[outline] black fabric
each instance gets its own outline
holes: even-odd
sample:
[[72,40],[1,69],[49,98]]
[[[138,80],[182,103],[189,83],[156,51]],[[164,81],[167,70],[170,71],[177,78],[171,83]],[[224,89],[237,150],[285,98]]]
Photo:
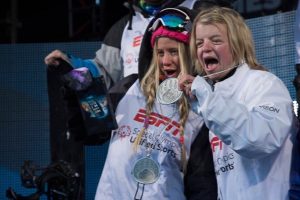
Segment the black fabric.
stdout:
[[[84,146],[83,142],[79,139],[81,136],[81,130],[83,130],[83,124],[79,108],[75,97],[73,93],[65,88],[59,74],[47,68],[47,81],[49,105],[49,118],[50,138],[50,142],[51,162],[55,162],[61,160],[69,162],[80,175],[82,185],[81,183],[80,194],[82,200],[85,195],[85,173]],[[70,136],[68,137],[66,132],[70,132]],[[67,129],[71,127],[72,131]],[[78,135],[75,131],[78,130]]]
[[201,9],[205,8],[204,9],[209,7],[217,5],[218,6],[233,8],[232,5],[236,0],[197,0],[194,4],[193,9]]
[[204,125],[200,131],[200,132],[193,143],[191,148],[191,152],[187,167],[187,171],[184,180],[185,194],[188,200],[217,200],[217,183],[215,173],[212,153],[209,140],[209,132],[208,128]]
[[[297,100],[296,98],[298,104],[300,105],[300,64],[296,64],[295,66],[296,72],[297,70],[297,75],[294,77],[293,84],[296,90],[296,96]],[[300,107],[299,105],[297,112],[298,119],[300,120]]]
[[119,102],[123,97],[126,93],[127,91],[133,83],[137,80],[138,76],[137,74],[132,74],[124,78],[120,81],[115,84],[108,92],[112,103],[113,109],[115,112],[117,107],[117,106]]
[[78,102],[77,97],[74,91],[67,87],[63,86],[61,89],[64,100],[64,104],[66,108],[67,116],[67,122],[66,120],[67,125],[67,129],[70,133],[73,138],[77,141],[79,141],[83,140],[86,133],[80,108]]
[[169,0],[164,3],[162,8],[173,7],[177,7],[178,6],[186,0]]
[[92,83],[86,90],[80,91],[75,92],[77,97],[83,120],[85,129],[85,134],[83,135],[83,139],[86,145],[93,144],[94,142],[101,143],[109,139],[111,135],[111,131],[118,128],[111,102],[104,80],[102,76],[94,78]]
[[[48,68],[47,74],[48,76],[48,89],[50,113],[50,129],[51,133],[57,131],[61,133],[61,137],[66,137],[66,133],[69,132],[71,140],[74,140],[74,142],[82,143],[84,145],[97,145],[102,144],[107,141],[110,137],[110,132],[101,132],[101,135],[97,134],[90,134],[87,132],[80,107],[77,93],[68,87],[61,77],[62,77],[62,73]],[[59,141],[54,137],[53,139],[55,143],[60,143],[66,139],[64,138]],[[95,85],[94,82],[91,87]]]
[[[99,25],[100,31],[100,41],[104,39],[103,38],[107,36],[107,33],[112,26],[114,26],[115,22],[122,18],[124,16],[129,13],[129,10],[125,8],[123,4],[129,0],[101,0],[99,8],[99,11],[97,10],[98,8],[96,8],[96,14],[95,12],[97,19],[97,28]],[[80,2],[84,4],[88,3],[88,2],[93,4],[96,2],[90,1],[82,1]],[[82,20],[78,19],[78,18],[74,20],[80,21]],[[73,3],[77,2],[81,1],[72,1]],[[99,38],[99,34],[95,37]],[[92,16],[92,13],[89,14]],[[89,4],[85,5],[88,6]]]
[[91,134],[87,133],[87,129],[85,127],[85,123],[83,119],[82,113],[78,100],[77,94],[72,90],[67,87],[63,87],[64,94],[64,98],[67,114],[67,128],[69,132],[74,139],[76,141],[80,142],[80,141],[85,145],[99,145],[105,143],[110,137],[110,131],[108,132],[102,132],[98,134]]
[[122,36],[124,30],[130,18],[130,14],[126,15],[119,20],[112,26],[111,27],[105,37],[102,43],[107,45],[110,46],[120,49],[121,48],[121,44]]

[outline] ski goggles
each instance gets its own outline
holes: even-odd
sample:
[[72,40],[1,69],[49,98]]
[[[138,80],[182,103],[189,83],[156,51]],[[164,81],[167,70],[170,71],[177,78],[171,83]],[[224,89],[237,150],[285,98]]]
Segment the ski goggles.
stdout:
[[156,3],[151,3],[151,4],[148,2],[144,0],[140,0],[139,3],[140,8],[145,12],[150,15],[155,15],[160,10],[162,5],[164,1],[160,1]]
[[160,11],[159,16],[153,23],[151,27],[149,29],[150,31],[154,31],[158,29],[161,26],[163,26],[169,29],[174,30],[181,32],[185,31],[190,32],[191,28],[191,21],[189,16],[184,12],[178,9],[174,8],[167,8]]

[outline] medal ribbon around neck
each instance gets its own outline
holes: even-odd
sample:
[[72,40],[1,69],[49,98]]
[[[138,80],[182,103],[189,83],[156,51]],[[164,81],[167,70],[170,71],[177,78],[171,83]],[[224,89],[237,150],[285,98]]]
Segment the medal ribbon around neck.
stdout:
[[[150,146],[146,148],[146,156],[136,161],[133,168],[132,173],[134,178],[138,183],[145,184],[151,184],[157,181],[159,177],[160,169],[159,171],[160,166],[159,165],[156,161],[151,158],[151,154],[152,150]],[[160,132],[159,130],[158,138],[160,138],[161,134],[165,131],[168,126],[172,121],[172,119],[176,114],[176,108],[172,111],[172,115],[168,118],[168,122]],[[144,122],[143,128],[145,132],[148,129],[149,125],[149,116],[147,116]],[[159,139],[155,139],[152,141],[154,145],[155,144],[159,141]],[[141,132],[140,135],[142,135]],[[155,138],[157,137],[152,137]],[[147,141],[148,143],[148,138]]]
[[[151,184],[157,181],[159,177],[160,170],[159,169],[160,167],[158,163],[151,158],[151,147],[148,147],[146,156],[136,161],[134,165],[132,170],[132,174],[135,180],[140,184]],[[175,104],[181,97],[183,92],[179,90],[178,85],[178,78],[168,78],[161,83],[158,88],[157,93],[157,99],[160,104],[158,105],[165,104],[167,105],[171,104]],[[179,141],[181,148],[181,153],[182,167],[184,172],[184,167],[186,160],[184,144],[184,131],[180,129],[180,136]],[[147,115],[144,122],[143,127],[136,139],[135,143],[136,147],[149,126],[150,114],[145,114]],[[171,122],[177,112],[175,110],[170,117],[167,124],[159,134],[159,137],[163,133]],[[159,111],[162,112],[161,106]],[[157,140],[154,140],[155,144],[156,144]]]

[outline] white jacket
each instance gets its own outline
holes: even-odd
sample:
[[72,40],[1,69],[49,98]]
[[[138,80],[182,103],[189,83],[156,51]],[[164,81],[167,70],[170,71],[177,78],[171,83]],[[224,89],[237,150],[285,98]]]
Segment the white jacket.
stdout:
[[[154,108],[149,120],[149,126],[140,143],[139,150],[135,153],[133,143],[144,124],[145,116],[145,99],[140,89],[139,81],[136,81],[127,92],[118,105],[116,112],[116,117],[119,128],[112,135],[105,164],[98,186],[95,200],[134,200],[136,191],[139,194],[137,199],[150,200],[185,200],[182,174],[180,170],[182,162],[181,159],[181,147],[179,133],[179,122],[178,107],[176,104],[164,105],[155,102]],[[151,156],[160,166],[160,175],[158,180],[152,184],[146,184],[144,188],[144,192],[142,192],[142,184],[138,185],[131,174],[135,161],[146,156],[146,146],[151,147]],[[188,158],[192,142],[195,138],[203,124],[203,119],[193,112],[190,111],[185,127],[184,138],[187,157]],[[157,137],[161,139],[156,141]]]
[[292,142],[298,127],[292,106],[292,100],[286,87],[281,80],[274,75],[268,72],[250,69],[246,63],[236,69],[236,71],[232,76],[214,85],[214,90],[212,93],[211,86],[201,77],[196,77],[192,84],[192,91],[196,96],[198,101],[193,103],[194,108],[204,119],[206,124],[210,130],[210,141],[214,159],[215,169],[217,177],[219,199],[224,200],[288,200],[289,178],[291,160]]

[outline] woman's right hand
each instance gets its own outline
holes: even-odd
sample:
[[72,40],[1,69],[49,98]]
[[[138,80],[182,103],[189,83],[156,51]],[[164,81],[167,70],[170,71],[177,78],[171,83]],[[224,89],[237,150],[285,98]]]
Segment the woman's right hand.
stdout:
[[53,51],[45,57],[44,61],[46,65],[50,66],[57,67],[61,64],[60,61],[61,59],[69,63],[70,64],[71,64],[70,61],[69,57],[66,54],[59,50],[55,50]]
[[191,91],[191,89],[192,83],[195,78],[194,76],[187,74],[180,74],[178,77],[178,82],[180,90],[182,90],[185,94],[186,95],[191,99],[194,99],[195,98]]

